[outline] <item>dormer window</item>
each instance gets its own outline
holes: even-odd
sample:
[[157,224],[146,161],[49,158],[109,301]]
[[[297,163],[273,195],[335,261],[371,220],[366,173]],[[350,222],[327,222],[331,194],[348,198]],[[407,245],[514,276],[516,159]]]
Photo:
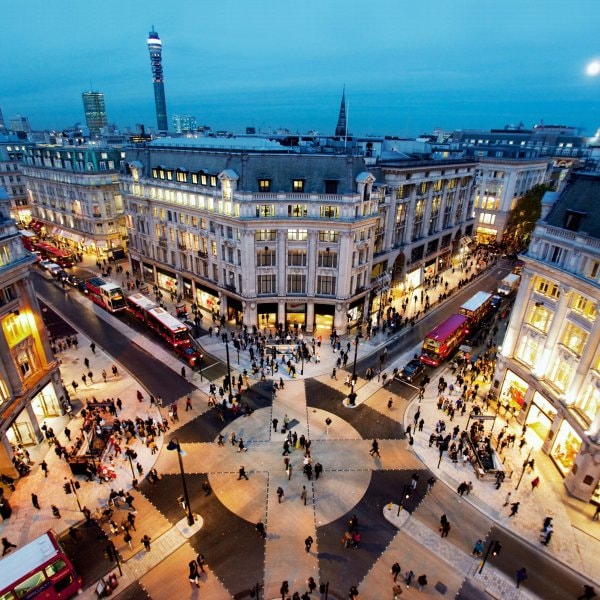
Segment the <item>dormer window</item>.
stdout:
[[271,190],[271,180],[269,179],[259,179],[258,182],[258,188],[259,192],[266,193],[270,192]]
[[564,219],[564,228],[571,231],[579,231],[580,229],[583,218],[588,214],[583,212],[572,210],[567,210]]
[[292,183],[292,191],[296,193],[302,193],[304,192],[305,184],[305,180],[303,179],[294,179]]

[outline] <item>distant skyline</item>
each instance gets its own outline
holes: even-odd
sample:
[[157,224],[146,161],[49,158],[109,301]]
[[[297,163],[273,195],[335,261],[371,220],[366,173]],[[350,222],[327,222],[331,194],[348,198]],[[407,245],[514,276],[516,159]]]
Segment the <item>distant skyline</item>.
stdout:
[[72,0],[26,0],[2,6],[4,59],[0,64],[0,107],[7,122],[18,113],[28,117],[33,130],[68,127],[85,121],[80,94],[90,90],[104,92],[108,121],[122,128],[140,123],[156,128],[152,78],[146,40],[153,25],[162,40],[167,111],[170,127],[173,114],[189,114],[212,129],[243,132],[248,125],[264,132],[283,128],[302,133],[311,130],[334,134],[344,84],[346,88],[348,127],[352,134],[412,136],[438,129],[500,128],[521,122],[528,128],[537,123],[573,125],[592,136],[600,127],[600,77],[585,74],[590,61],[600,58],[597,25],[600,21],[599,0],[575,0],[570,5],[556,0],[503,0],[499,2],[476,0],[422,0],[418,4],[402,0],[318,0],[290,3],[275,0],[179,1],[137,0],[82,3]]

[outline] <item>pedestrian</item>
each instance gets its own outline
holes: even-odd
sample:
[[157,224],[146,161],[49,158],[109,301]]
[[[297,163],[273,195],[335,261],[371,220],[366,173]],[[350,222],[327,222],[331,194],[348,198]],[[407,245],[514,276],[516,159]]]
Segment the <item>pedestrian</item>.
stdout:
[[525,567],[523,567],[516,571],[516,587],[519,588],[520,586],[528,577],[527,571]]
[[337,371],[336,367],[333,367],[332,371],[331,376],[332,379],[337,380]]
[[395,582],[397,581],[397,577],[399,576],[401,572],[401,568],[399,563],[395,562],[392,566],[391,568],[391,572],[393,576],[393,581]]
[[350,600],[354,600],[359,594],[358,590],[356,586],[351,586],[349,592],[349,598]]
[[442,525],[441,530],[441,537],[447,537],[451,528],[451,526],[449,522],[447,521]]
[[17,547],[16,545],[12,543],[5,537],[4,536],[1,540],[3,549],[2,556],[4,556],[12,550],[12,549]]
[[422,591],[424,587],[428,584],[427,577],[424,573],[417,578],[417,582],[419,587],[419,591]]
[[290,461],[287,467],[288,481],[291,480],[292,473],[293,471],[293,467],[291,462]]
[[411,487],[414,491],[417,487],[417,486],[419,479],[419,474],[417,473],[413,473],[411,477]]
[[40,464],[40,467],[44,474],[44,477],[47,478],[48,474],[48,466],[44,459],[42,460]]
[[282,584],[280,590],[282,600],[285,600],[286,595],[289,593],[289,584],[287,580],[286,580],[282,582]]
[[511,498],[511,492],[508,492],[506,495],[505,500],[503,506],[504,507],[508,506],[510,502]]
[[255,528],[259,534],[263,539],[266,538],[266,533],[264,524],[260,520],[255,526]]
[[186,411],[191,410],[192,410],[192,400],[190,396],[187,396],[186,399]]
[[520,502],[515,502],[511,504],[511,511],[509,515],[509,518],[515,516],[518,512],[520,504]]
[[107,382],[107,373],[105,369],[103,369],[102,372],[102,376],[105,383]]
[[199,579],[198,566],[195,560],[189,561],[189,576],[188,576],[190,583],[194,583],[199,589]]
[[86,369],[89,369],[90,365],[89,359],[86,356],[84,359],[84,364]]
[[379,445],[377,439],[373,439],[372,446],[370,451],[370,455],[372,456],[376,456],[380,458],[379,447]]
[[87,385],[87,378],[85,374],[86,373],[83,373],[81,378],[84,384]]
[[272,423],[273,431],[276,432],[277,432],[278,422],[279,422],[277,418],[273,418]]
[[185,367],[182,367],[181,370],[181,376],[184,380],[186,377]]
[[248,481],[248,477],[245,471],[245,469],[243,465],[239,467],[238,474],[238,480],[244,478]]
[[405,573],[405,577],[404,577],[407,588],[410,588],[412,582],[415,576],[414,571],[410,570]]
[[597,595],[594,588],[590,585],[584,584],[583,587],[583,594],[579,596],[578,596],[577,600],[591,600],[591,599],[596,597]]
[[247,447],[245,447],[244,443],[243,438],[240,437],[238,445],[238,449],[237,451],[238,453],[247,451]]
[[116,365],[112,365],[112,368],[111,368],[113,376],[116,377],[118,374],[118,367],[117,369]]
[[65,427],[64,432],[65,436],[70,443],[71,440],[71,432],[69,428],[67,427]]
[[51,505],[51,509],[54,517],[60,519],[61,517],[60,511],[58,507],[55,505]]
[[205,556],[201,553],[199,553],[196,560],[198,566],[201,572],[204,573],[206,572],[204,568],[205,562]]
[[540,480],[539,476],[536,476],[531,482],[532,491],[539,487],[540,481]]
[[280,485],[277,489],[278,503],[281,503],[282,499],[284,495],[284,491],[282,487]]
[[143,400],[143,395],[142,391],[138,389],[136,395],[139,402],[142,402]]
[[310,552],[312,545],[314,541],[312,537],[309,535],[305,540],[305,550],[308,554]]
[[480,538],[475,544],[472,553],[472,555],[477,557],[481,557],[484,549],[484,543]]
[[303,486],[300,496],[301,500],[303,500],[305,506],[307,503],[307,493],[306,486]]
[[319,479],[320,476],[323,470],[323,467],[321,463],[317,462],[314,467],[315,477],[315,479]]
[[145,534],[141,539],[141,541],[143,544],[146,550],[146,551],[150,551],[151,547],[151,538],[147,535]]
[[434,485],[436,480],[433,476],[428,479],[427,484],[426,493],[429,493],[432,489]]
[[131,550],[133,550],[132,539],[132,537],[130,533],[126,530],[124,534],[124,541],[127,543]]
[[125,502],[126,504],[129,508],[129,510],[135,511],[135,509],[133,505],[134,497],[128,492],[125,497]]
[[283,444],[283,451],[282,456],[286,456],[286,455],[290,454],[290,444],[288,440],[286,439]]
[[390,410],[391,410],[393,405],[393,401],[392,397],[390,397],[387,404],[387,408]]
[[93,354],[95,354],[96,345],[93,341],[90,345],[90,347],[92,351]]
[[547,528],[545,530],[543,534],[544,539],[540,541],[543,545],[548,546],[552,537],[553,533],[553,528],[551,524],[549,524]]
[[40,506],[39,504],[38,497],[35,493],[31,493],[31,496],[32,504],[36,509],[40,510]]

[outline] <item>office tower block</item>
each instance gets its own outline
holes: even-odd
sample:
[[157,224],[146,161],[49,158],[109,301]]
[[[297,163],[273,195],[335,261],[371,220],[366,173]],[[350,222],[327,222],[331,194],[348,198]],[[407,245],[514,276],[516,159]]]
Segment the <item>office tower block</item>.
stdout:
[[157,32],[152,28],[147,41],[151,62],[151,66],[153,78],[154,91],[157,122],[157,128],[161,131],[168,131],[167,113],[164,86],[164,82],[162,62],[162,44]]

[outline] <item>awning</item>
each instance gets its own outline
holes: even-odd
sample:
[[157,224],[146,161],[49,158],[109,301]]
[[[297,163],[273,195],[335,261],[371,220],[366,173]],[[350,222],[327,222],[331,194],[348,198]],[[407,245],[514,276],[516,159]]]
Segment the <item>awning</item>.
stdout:
[[64,230],[63,230],[61,235],[65,238],[78,243],[82,242],[84,238],[76,233]]

